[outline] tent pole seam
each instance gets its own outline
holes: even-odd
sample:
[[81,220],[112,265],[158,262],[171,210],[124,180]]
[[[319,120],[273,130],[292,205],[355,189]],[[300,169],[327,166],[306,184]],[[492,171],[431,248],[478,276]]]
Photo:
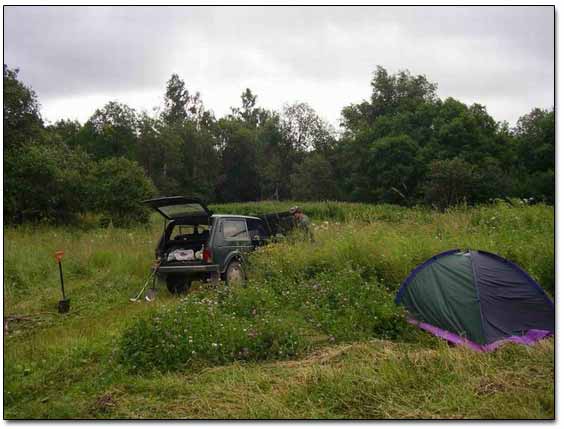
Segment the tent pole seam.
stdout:
[[478,284],[478,276],[474,262],[472,257],[473,251],[469,251],[470,259],[474,281],[474,285],[476,292],[477,300],[480,313],[481,325],[482,332],[485,344],[488,344],[488,340],[486,337],[485,326],[484,315],[482,309]]

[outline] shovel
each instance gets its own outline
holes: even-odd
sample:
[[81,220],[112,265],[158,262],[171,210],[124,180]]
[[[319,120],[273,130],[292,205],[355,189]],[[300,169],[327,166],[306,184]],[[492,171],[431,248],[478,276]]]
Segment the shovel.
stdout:
[[148,289],[146,294],[145,295],[145,300],[149,302],[153,301],[156,297],[157,291],[155,286],[156,280],[156,268],[153,272],[153,279],[151,288]]
[[59,251],[55,252],[55,258],[58,264],[59,268],[62,295],[63,299],[58,302],[58,309],[59,313],[63,314],[64,313],[68,313],[70,309],[70,299],[67,299],[65,295],[63,276],[62,265],[62,259],[64,255],[64,250]]
[[158,268],[159,264],[157,263],[153,268],[141,290],[139,292],[136,297],[130,299],[131,302],[135,302],[139,301],[141,296],[145,290],[151,280],[152,280],[152,285],[150,289],[146,292],[145,296],[145,300],[149,302],[153,301],[155,299],[157,291],[155,286],[156,280],[156,272]]
[[154,271],[152,271],[149,275],[145,283],[135,298],[130,298],[131,303],[132,302],[138,302],[145,289],[149,283],[154,274]]

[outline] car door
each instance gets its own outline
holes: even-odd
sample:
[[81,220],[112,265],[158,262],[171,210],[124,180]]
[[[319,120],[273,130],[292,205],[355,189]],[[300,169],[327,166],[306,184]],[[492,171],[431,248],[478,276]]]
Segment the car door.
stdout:
[[252,245],[255,247],[260,246],[266,243],[268,238],[268,234],[264,222],[260,219],[254,219],[250,218],[252,219],[247,219],[247,225]]
[[234,255],[243,255],[253,249],[246,221],[245,219],[237,218],[221,218],[218,232],[216,252],[217,261],[220,265],[222,271],[225,270],[227,264]]

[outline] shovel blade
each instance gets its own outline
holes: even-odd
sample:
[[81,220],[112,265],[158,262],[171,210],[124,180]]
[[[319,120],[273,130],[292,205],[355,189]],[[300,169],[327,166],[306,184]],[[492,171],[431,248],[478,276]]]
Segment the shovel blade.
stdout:
[[148,289],[145,296],[145,300],[149,302],[153,301],[156,297],[157,292],[156,289],[152,288]]
[[58,310],[61,314],[69,312],[70,308],[70,299],[66,298],[68,299],[61,300],[59,301],[58,306]]

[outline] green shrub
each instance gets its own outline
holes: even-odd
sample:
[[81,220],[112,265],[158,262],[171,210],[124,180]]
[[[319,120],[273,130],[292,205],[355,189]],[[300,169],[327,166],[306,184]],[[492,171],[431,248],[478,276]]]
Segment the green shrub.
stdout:
[[156,190],[137,163],[123,158],[113,158],[95,162],[79,148],[70,148],[63,144],[29,144],[17,148],[13,148],[5,153],[5,169],[4,182],[5,188],[4,213],[7,223],[21,223],[29,221],[43,221],[51,223],[65,223],[74,222],[83,214],[89,211],[95,211],[103,214],[107,224],[112,223],[116,226],[126,226],[136,223],[148,223],[150,211],[139,202],[153,195]]
[[373,337],[384,339],[399,339],[405,332],[407,327],[403,311],[393,303],[394,294],[389,292],[375,280],[367,281],[363,280],[359,273],[351,270],[334,274],[328,273],[316,278],[317,294],[315,302],[318,309],[316,316],[318,317],[324,331],[338,340],[344,340],[348,341]]
[[231,289],[225,285],[219,286],[218,298],[221,310],[227,314],[232,314],[238,317],[253,318],[260,316],[267,316],[271,314],[284,311],[279,296],[272,288],[260,283],[254,282],[250,282],[246,287],[235,288]]
[[286,281],[280,278],[262,284],[263,289],[277,291],[278,299],[271,299],[270,302],[277,301],[277,308],[287,313],[292,311],[304,318],[312,328],[322,332],[332,341],[348,341],[371,338],[397,339],[408,335],[408,331],[413,330],[406,324],[403,310],[393,303],[394,293],[390,292],[376,279],[364,280],[360,272],[350,268],[321,272],[309,280]]
[[215,365],[235,361],[254,361],[295,356],[307,347],[307,342],[302,334],[306,327],[300,321],[273,315],[260,316],[249,318],[223,312],[214,299],[204,298],[200,300],[187,300],[173,309],[161,309],[148,318],[137,320],[123,335],[120,346],[120,357],[124,363],[134,370],[152,368],[163,370],[172,370],[200,363]]
[[147,223],[150,215],[148,208],[142,205],[141,201],[155,194],[155,189],[150,179],[146,177],[142,169],[136,162],[121,158],[109,158],[98,162],[95,171],[95,186],[92,193],[92,205],[116,226],[126,226],[137,223]]
[[4,215],[7,223],[18,223],[41,220],[60,223],[69,222],[87,210],[87,196],[92,183],[90,172],[92,171],[93,163],[85,153],[78,149],[70,149],[64,145],[53,145],[29,144],[6,151],[4,161]]
[[394,295],[375,280],[365,281],[358,271],[351,269],[343,269],[336,272],[321,272],[308,281],[276,279],[268,281],[250,281],[248,287],[231,289],[220,285],[217,290],[195,293],[173,309],[165,309],[158,311],[149,318],[136,321],[123,336],[120,349],[122,359],[134,368],[153,368],[168,370],[189,366],[202,361],[207,364],[220,364],[236,360],[259,360],[294,356],[308,347],[311,337],[326,338],[331,342],[360,340],[369,338],[408,339],[413,336],[413,328],[406,323],[403,311],[393,303]]

